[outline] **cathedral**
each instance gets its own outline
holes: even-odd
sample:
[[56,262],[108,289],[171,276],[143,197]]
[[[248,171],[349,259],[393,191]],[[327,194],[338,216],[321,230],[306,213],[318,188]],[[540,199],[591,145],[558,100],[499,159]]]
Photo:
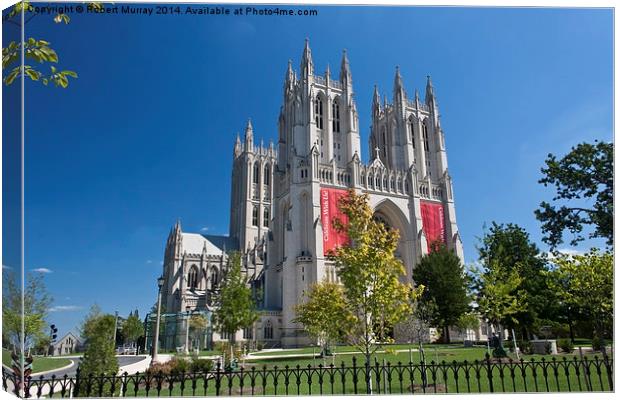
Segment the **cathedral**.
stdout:
[[[406,275],[401,278],[410,282],[412,271],[421,256],[428,253],[431,241],[441,240],[463,260],[463,251],[456,221],[452,183],[448,170],[444,133],[441,124],[435,90],[429,76],[423,100],[416,89],[413,97],[408,97],[399,68],[395,71],[392,99],[381,99],[376,85],[371,107],[372,119],[369,142],[370,163],[362,162],[360,132],[351,70],[346,51],[342,55],[338,79],[332,78],[329,66],[323,75],[316,74],[309,42],[305,41],[298,74],[289,60],[284,79],[282,104],[278,122],[278,143],[265,146],[256,137],[250,120],[242,136],[237,134],[233,149],[229,236],[217,236],[183,232],[179,221],[171,230],[166,245],[163,270],[162,304],[166,313],[207,312],[212,310],[213,296],[226,269],[228,251],[240,251],[244,269],[260,296],[261,319],[253,326],[237,333],[239,340],[255,339],[267,346],[295,347],[308,344],[310,339],[299,324],[294,323],[293,306],[303,300],[303,293],[312,283],[337,280],[336,270],[325,255],[342,241],[341,235],[333,230],[329,221],[338,214],[337,201],[350,188],[368,194],[376,218],[400,232],[397,256],[405,265]],[[212,331],[210,340],[229,339]]]

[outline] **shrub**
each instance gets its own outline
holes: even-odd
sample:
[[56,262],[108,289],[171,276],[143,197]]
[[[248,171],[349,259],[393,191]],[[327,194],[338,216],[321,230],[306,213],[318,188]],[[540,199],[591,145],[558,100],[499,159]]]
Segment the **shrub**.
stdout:
[[572,353],[574,349],[574,345],[570,339],[558,339],[557,342],[558,347],[563,351],[567,353]]
[[596,336],[592,339],[592,349],[595,351],[600,351],[602,348],[602,342],[600,337]]
[[522,354],[531,354],[532,352],[532,346],[530,342],[526,340],[522,340],[518,342],[518,346]]
[[174,362],[171,368],[171,374],[176,375],[178,375],[183,374],[188,372],[191,364],[190,361],[185,358],[178,357],[174,357],[171,361],[175,361]]
[[190,367],[190,371],[193,373],[205,373],[210,372],[213,368],[213,361],[209,359],[205,359],[197,358],[197,357],[193,359]]

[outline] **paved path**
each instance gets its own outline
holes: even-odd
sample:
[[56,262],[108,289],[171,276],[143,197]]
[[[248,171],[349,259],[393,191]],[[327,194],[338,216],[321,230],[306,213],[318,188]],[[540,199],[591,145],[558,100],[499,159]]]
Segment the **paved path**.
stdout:
[[[73,364],[64,368],[57,370],[53,372],[45,372],[36,375],[37,379],[42,375],[44,378],[51,377],[51,375],[55,375],[57,377],[64,377],[65,374],[70,377],[74,377],[80,362],[80,356],[75,356],[71,357],[61,357],[73,361]],[[124,367],[145,360],[148,356],[117,356],[119,367]]]

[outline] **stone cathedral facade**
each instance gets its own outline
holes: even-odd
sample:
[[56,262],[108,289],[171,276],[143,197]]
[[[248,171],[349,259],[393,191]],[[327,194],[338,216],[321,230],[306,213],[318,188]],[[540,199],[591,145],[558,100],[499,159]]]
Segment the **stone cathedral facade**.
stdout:
[[[290,347],[307,344],[309,339],[301,326],[292,322],[295,317],[293,306],[303,300],[303,292],[314,282],[337,279],[333,265],[326,259],[326,252],[339,241],[328,223],[336,211],[337,198],[350,188],[368,194],[377,218],[401,232],[397,255],[405,265],[406,273],[402,280],[411,280],[411,272],[422,255],[428,252],[432,241],[441,240],[463,260],[463,251],[456,221],[453,190],[448,168],[444,134],[441,124],[435,91],[429,76],[423,100],[416,91],[412,97],[408,97],[399,69],[395,73],[391,103],[385,97],[382,102],[376,86],[371,107],[372,117],[369,144],[370,163],[361,161],[360,131],[351,70],[346,52],[342,56],[338,79],[333,78],[329,69],[322,75],[316,73],[310,47],[307,40],[301,58],[299,76],[289,61],[284,80],[283,99],[278,122],[278,144],[257,145],[252,124],[248,121],[243,136],[237,135],[233,152],[232,184],[229,237],[183,233],[179,222],[170,232],[165,251],[163,297],[167,312],[210,309],[214,292],[226,268],[227,251],[236,250],[243,254],[244,267],[256,288],[260,289],[262,316],[255,326],[238,333],[238,339],[256,339],[268,345]],[[213,341],[221,337],[214,331]]]

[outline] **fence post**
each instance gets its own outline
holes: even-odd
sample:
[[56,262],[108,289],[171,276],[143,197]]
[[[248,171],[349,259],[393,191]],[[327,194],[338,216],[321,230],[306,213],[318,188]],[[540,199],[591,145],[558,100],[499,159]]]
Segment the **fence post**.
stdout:
[[75,385],[74,383],[73,397],[77,397],[79,396],[80,380],[80,370],[79,365],[77,369],[76,368]]
[[603,359],[605,366],[606,371],[608,380],[609,388],[610,391],[613,391],[613,383],[612,370],[607,353],[606,351],[603,351]]
[[487,352],[486,359],[487,369],[487,373],[489,384],[489,388],[491,393],[493,393],[494,392],[493,381],[492,371],[491,358],[489,354]]

